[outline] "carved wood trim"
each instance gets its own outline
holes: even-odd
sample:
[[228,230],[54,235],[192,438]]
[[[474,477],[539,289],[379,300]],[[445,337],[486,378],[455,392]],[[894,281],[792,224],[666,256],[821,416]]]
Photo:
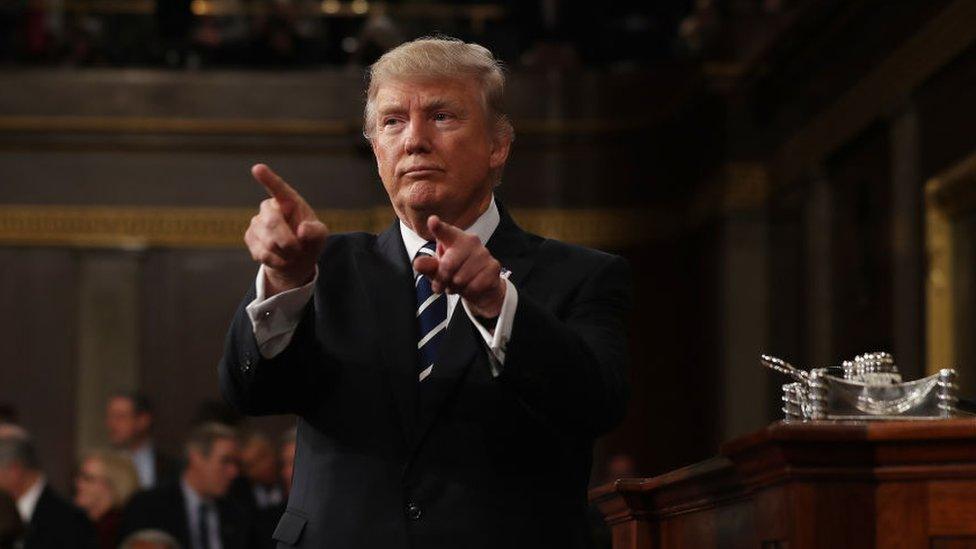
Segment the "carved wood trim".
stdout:
[[976,40],[976,3],[969,0],[956,0],[924,25],[921,29],[827,109],[811,118],[811,122],[786,141],[777,153],[777,180],[787,184],[794,182],[797,176],[820,161],[835,149],[855,136],[877,118],[883,116],[919,86]]
[[[256,209],[122,206],[38,205],[0,205],[0,245],[100,247],[135,249],[150,247],[228,248],[243,247],[243,233]],[[644,209],[513,209],[512,215],[524,229],[544,236],[593,247],[619,249],[652,239],[663,233],[654,225],[656,217]],[[373,208],[320,210],[319,215],[333,232],[367,231],[376,233],[384,230],[393,219],[393,212],[387,205]]]
[[[80,116],[63,115],[2,115],[0,119],[0,133],[57,134],[200,135],[291,136],[346,136],[361,134],[363,122],[359,119],[240,118],[108,116],[104,115]],[[652,120],[639,118],[618,120],[586,118],[572,119],[521,119],[514,122],[518,135],[559,136],[597,136],[633,132],[650,127]]]

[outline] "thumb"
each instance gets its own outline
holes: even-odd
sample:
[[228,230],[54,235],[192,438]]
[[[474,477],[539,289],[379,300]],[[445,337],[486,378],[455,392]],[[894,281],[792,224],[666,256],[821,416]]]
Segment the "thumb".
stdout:
[[413,261],[413,268],[420,273],[432,279],[437,272],[439,267],[439,259],[435,257],[426,255],[422,255]]
[[308,220],[300,223],[297,230],[296,235],[301,243],[305,246],[311,246],[318,247],[323,244],[328,235],[328,229],[323,223],[317,220]]

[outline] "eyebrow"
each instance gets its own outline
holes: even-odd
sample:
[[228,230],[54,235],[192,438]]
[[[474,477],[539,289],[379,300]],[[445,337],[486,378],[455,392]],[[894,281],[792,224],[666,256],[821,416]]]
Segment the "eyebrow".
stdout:
[[[422,110],[429,112],[446,108],[449,108],[460,112],[463,111],[462,105],[444,98],[434,98],[421,105]],[[403,104],[398,101],[391,101],[380,104],[377,109],[377,114],[388,114],[393,112],[397,112],[405,110]]]

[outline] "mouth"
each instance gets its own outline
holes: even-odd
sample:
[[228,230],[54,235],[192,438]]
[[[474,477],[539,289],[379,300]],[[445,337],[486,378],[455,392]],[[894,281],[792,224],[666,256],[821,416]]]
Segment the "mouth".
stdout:
[[419,178],[429,177],[444,170],[433,166],[418,166],[403,170],[401,175]]

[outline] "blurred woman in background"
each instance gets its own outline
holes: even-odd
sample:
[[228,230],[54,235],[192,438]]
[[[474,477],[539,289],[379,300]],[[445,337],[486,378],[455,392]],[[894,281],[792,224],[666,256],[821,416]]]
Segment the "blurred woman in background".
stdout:
[[108,450],[98,450],[87,453],[81,461],[75,483],[76,491],[75,504],[84,510],[95,525],[98,532],[100,546],[104,549],[114,549],[118,542],[117,536],[122,510],[139,485],[137,472],[128,457]]

